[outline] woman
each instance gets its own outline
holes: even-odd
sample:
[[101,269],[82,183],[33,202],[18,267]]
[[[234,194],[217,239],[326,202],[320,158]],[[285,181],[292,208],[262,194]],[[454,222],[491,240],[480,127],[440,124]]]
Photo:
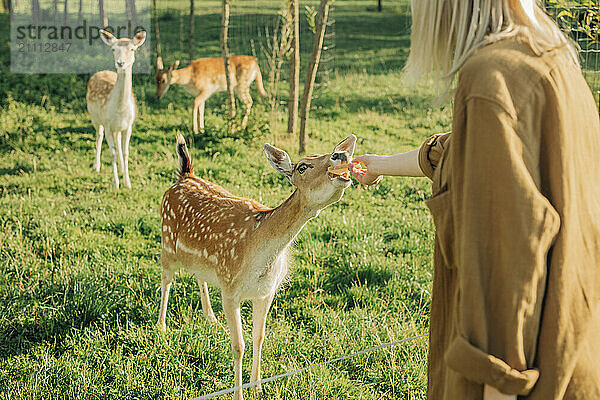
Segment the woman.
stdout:
[[405,74],[414,81],[426,74],[437,76],[448,87],[456,75],[459,81],[454,97],[452,133],[432,136],[416,151],[390,156],[365,155],[353,160],[367,165],[367,174],[354,176],[363,184],[377,184],[382,175],[427,176],[433,180],[433,197],[427,202],[436,226],[433,287],[430,324],[428,398],[434,400],[491,399],[600,399],[600,124],[593,97],[581,73],[574,47],[533,0],[413,0],[413,22],[411,48]]

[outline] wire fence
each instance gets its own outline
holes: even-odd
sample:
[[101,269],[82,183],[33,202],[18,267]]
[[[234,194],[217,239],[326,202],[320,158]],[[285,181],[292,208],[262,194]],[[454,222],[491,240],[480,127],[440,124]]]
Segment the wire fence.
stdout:
[[[317,98],[327,91],[328,85],[334,74],[360,73],[379,74],[401,70],[406,60],[410,39],[411,12],[409,0],[384,0],[382,11],[377,11],[377,2],[373,0],[348,0],[334,2],[330,13],[321,61],[318,71],[315,94]],[[281,44],[283,22],[290,16],[286,14],[288,2],[271,0],[237,0],[232,3],[231,11],[229,43],[231,55],[249,54],[257,57],[263,75],[268,76],[272,67],[273,46]],[[548,1],[546,5],[547,12],[580,47],[581,62],[585,77],[600,105],[600,22],[597,17],[590,22],[590,15],[600,15],[600,7],[564,6]],[[163,51],[167,60],[181,59],[183,65],[188,58],[189,46],[189,0],[158,0],[157,4]],[[219,40],[221,19],[221,0],[195,0],[195,13],[194,58],[220,56]],[[313,36],[309,20],[319,9],[319,0],[300,0],[301,69],[306,67],[312,46]],[[281,82],[287,82],[289,71],[288,58],[283,57],[279,70]]]
[[428,337],[428,334],[422,334],[410,337],[364,349],[357,352],[329,360],[312,364],[305,367],[267,378],[261,379],[260,381],[252,382],[214,392],[191,399],[192,400],[206,400],[233,393],[239,390],[250,388],[267,383],[275,381],[304,372],[314,368],[334,363],[368,353],[396,346],[406,342],[426,337]]
[[561,29],[575,41],[580,49],[580,61],[585,78],[595,95],[597,102],[600,108],[600,5],[587,7],[579,6],[563,6],[555,4],[546,4],[546,9],[549,15],[557,22]]

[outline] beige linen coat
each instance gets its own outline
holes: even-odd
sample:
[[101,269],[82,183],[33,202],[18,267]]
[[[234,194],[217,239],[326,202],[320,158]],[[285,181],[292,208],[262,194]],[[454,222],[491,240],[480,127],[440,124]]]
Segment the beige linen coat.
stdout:
[[491,385],[508,394],[516,394],[527,400],[600,399],[600,124],[593,96],[578,67],[570,61],[565,47],[536,56],[521,37],[503,40],[479,49],[462,68],[455,97],[452,133],[433,136],[420,149],[419,161],[422,169],[433,181],[433,196],[428,202],[436,228],[430,331],[428,395],[430,400],[469,400],[483,398],[483,384]]

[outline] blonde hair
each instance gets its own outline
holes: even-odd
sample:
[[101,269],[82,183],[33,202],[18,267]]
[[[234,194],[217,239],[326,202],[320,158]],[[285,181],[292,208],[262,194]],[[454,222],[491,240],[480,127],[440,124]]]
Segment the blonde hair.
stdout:
[[425,76],[429,76],[448,89],[457,73],[465,62],[476,49],[504,38],[515,36],[521,33],[527,38],[532,51],[536,54],[565,45],[569,47],[574,62],[578,64],[576,45],[567,38],[552,19],[537,5],[535,0],[411,0],[413,20],[412,24],[410,53],[404,70],[407,83],[414,84]]

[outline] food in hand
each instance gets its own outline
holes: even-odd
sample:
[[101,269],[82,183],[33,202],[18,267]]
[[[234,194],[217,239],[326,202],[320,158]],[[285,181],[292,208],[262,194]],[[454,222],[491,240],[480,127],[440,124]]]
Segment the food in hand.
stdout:
[[355,174],[360,176],[364,176],[367,172],[367,169],[365,165],[359,162],[355,163],[350,164],[350,170]]

